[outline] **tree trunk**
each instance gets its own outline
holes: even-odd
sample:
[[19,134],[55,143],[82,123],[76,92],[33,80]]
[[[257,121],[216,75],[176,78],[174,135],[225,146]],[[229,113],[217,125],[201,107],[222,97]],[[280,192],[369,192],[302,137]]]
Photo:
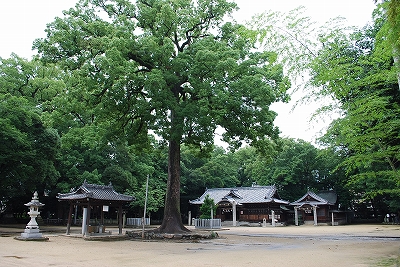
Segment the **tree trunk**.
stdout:
[[398,47],[395,44],[393,47],[393,55],[394,65],[396,69],[397,74],[397,78],[399,90],[400,90],[400,55]]
[[180,143],[172,139],[169,144],[168,161],[168,178],[166,196],[165,203],[163,220],[161,226],[155,231],[163,233],[176,233],[189,232],[188,228],[185,228],[182,222],[180,211]]

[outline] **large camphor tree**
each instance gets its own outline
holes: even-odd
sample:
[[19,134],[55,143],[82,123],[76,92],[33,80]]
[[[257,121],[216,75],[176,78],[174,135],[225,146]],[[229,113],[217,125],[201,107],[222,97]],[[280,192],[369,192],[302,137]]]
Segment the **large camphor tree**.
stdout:
[[57,63],[70,77],[67,83],[67,98],[72,96],[93,107],[93,119],[99,121],[109,120],[113,133],[117,130],[133,142],[145,142],[150,131],[169,143],[168,158],[168,177],[163,222],[157,231],[165,233],[175,233],[187,231],[182,222],[180,211],[180,144],[194,145],[207,151],[213,146],[215,132],[218,126],[226,130],[222,137],[234,148],[240,147],[243,141],[265,152],[269,150],[280,132],[273,124],[276,113],[269,109],[270,103],[287,99],[286,92],[291,83],[283,75],[282,67],[276,63],[276,54],[269,52],[258,52],[255,48],[251,33],[242,26],[228,20],[228,16],[236,9],[236,4],[225,0],[140,0],[133,2],[125,0],[82,0],[74,7],[64,13],[64,18],[57,18],[47,26],[47,37],[34,42],[43,61]]

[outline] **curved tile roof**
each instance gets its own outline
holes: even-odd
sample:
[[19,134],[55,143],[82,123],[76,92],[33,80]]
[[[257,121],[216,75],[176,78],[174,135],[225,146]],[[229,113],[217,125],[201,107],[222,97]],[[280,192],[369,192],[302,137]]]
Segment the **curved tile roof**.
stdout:
[[[301,206],[305,204],[314,205],[335,205],[335,204],[337,197],[336,193],[332,192],[325,192],[325,193],[322,198],[322,194],[317,194],[311,191],[308,191],[307,193],[297,200],[291,203],[290,204],[290,205],[297,206]],[[329,196],[329,199],[325,199],[328,198]]]
[[114,189],[112,185],[105,185],[89,184],[85,181],[78,189],[72,192],[63,194],[59,193],[57,197],[60,200],[75,200],[88,199],[86,198],[97,200],[117,201],[121,201],[130,202],[135,200],[135,197],[118,193]]
[[208,189],[204,192],[202,196],[194,200],[189,201],[189,203],[199,205],[203,204],[204,200],[207,195],[214,200],[214,203],[218,203],[222,201],[230,201],[235,200],[238,204],[253,203],[270,203],[272,202],[284,204],[288,204],[290,202],[280,199],[276,191],[276,186],[254,186],[252,187],[246,187],[224,188],[218,188]]

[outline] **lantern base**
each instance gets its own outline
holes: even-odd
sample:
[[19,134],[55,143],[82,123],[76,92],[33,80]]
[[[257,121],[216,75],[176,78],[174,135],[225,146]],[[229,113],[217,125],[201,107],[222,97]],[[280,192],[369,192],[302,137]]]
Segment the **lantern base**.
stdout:
[[43,237],[39,230],[39,228],[29,228],[27,227],[24,232],[25,233],[21,233],[21,238],[29,239],[30,238],[35,238],[33,239],[41,238]]
[[16,236],[18,237],[14,237],[14,239],[22,241],[47,241],[50,239],[47,237],[45,237],[41,236],[43,237],[34,238],[30,237],[32,238],[24,238],[21,236]]

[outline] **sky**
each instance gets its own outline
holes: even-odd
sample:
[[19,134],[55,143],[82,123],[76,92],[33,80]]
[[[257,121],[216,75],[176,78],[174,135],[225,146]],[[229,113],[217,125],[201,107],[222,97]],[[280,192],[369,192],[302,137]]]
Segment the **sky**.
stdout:
[[[34,53],[31,49],[33,41],[37,38],[42,38],[46,36],[45,32],[46,24],[52,22],[56,16],[62,17],[62,11],[74,6],[77,0],[14,0],[10,1],[2,0],[0,4],[0,58],[8,58],[13,53],[25,58],[30,59]],[[321,23],[321,24],[332,18],[340,16],[346,18],[349,25],[362,27],[371,20],[371,15],[375,5],[373,0],[235,0],[241,10],[234,13],[235,19],[241,22],[248,20],[255,14],[269,10],[286,12],[300,6],[306,6],[306,15],[310,16],[313,20]],[[286,137],[302,139],[309,142],[313,142],[328,125],[331,120],[328,116],[325,120],[310,121],[311,115],[318,107],[319,103],[310,103],[301,105],[292,110],[295,101],[301,97],[301,91],[292,97],[293,100],[286,104],[281,103],[275,104],[270,108],[278,113],[275,123],[281,130],[281,136]]]

